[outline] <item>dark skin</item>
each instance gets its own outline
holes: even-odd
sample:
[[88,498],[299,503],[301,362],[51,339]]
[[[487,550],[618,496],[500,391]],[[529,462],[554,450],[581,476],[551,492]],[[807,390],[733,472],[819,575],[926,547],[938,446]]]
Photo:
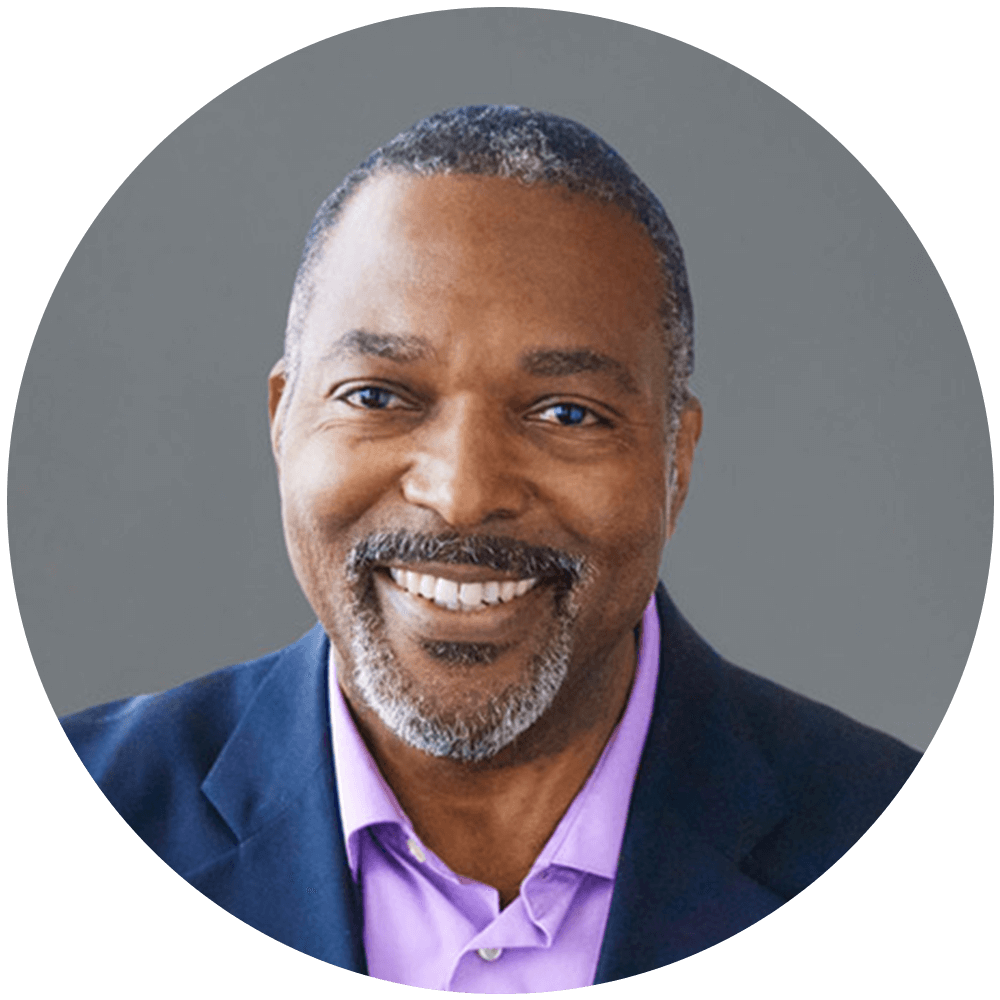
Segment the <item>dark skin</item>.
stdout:
[[[562,189],[496,178],[383,176],[364,184],[326,241],[302,335],[300,373],[290,389],[283,361],[270,374],[270,413],[288,549],[297,578],[336,648],[342,689],[366,743],[421,839],[456,872],[496,888],[506,906],[597,761],[626,704],[637,660],[633,631],[656,584],[659,557],[685,498],[702,417],[696,400],[685,408],[673,450],[677,486],[669,490],[671,452],[666,414],[668,363],[658,319],[663,280],[648,235],[620,209]],[[494,757],[478,764],[434,757],[401,741],[362,700],[352,686],[344,561],[352,546],[372,532],[403,529],[428,533],[491,534],[551,547],[586,559],[590,571],[575,593],[579,607],[567,679],[543,716]],[[540,585],[512,602],[472,613],[441,608],[396,586],[384,565],[372,577],[387,638],[412,683],[439,712],[461,716],[525,675],[528,663],[551,635],[555,603],[552,588]],[[504,643],[504,652],[489,666],[442,665],[421,644],[427,640]],[[504,578],[493,568],[429,565],[418,570],[468,584]]]

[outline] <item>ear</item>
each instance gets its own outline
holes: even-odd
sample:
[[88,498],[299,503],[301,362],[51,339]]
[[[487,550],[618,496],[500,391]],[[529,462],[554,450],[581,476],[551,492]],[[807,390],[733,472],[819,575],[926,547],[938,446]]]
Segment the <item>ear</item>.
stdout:
[[668,538],[673,534],[678,516],[686,498],[690,481],[692,465],[695,451],[702,429],[702,408],[697,398],[692,396],[685,404],[680,415],[680,421],[674,446],[674,469],[675,481],[672,485],[673,491],[670,508],[670,522],[668,526]]
[[268,377],[268,404],[271,444],[276,463],[280,463],[279,445],[284,418],[286,408],[281,405],[287,389],[287,371],[284,356],[272,368]]

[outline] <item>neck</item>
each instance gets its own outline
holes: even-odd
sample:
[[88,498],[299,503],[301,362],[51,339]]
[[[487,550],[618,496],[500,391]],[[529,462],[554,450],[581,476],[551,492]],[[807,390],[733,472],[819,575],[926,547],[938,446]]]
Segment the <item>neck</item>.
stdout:
[[566,685],[544,717],[490,760],[472,763],[434,757],[401,741],[366,707],[345,696],[359,730],[379,768],[422,841],[456,873],[497,888],[503,905],[516,897],[521,882],[598,761],[625,708],[635,672],[636,648],[631,629],[609,652],[597,669],[581,671],[580,676],[601,677],[605,682],[584,692],[584,685]]

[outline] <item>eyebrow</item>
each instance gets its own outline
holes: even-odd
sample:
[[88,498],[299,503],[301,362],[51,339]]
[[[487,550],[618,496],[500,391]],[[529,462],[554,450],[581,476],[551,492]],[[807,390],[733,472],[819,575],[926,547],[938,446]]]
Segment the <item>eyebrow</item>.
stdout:
[[347,332],[334,343],[327,357],[332,358],[340,357],[346,354],[377,357],[404,363],[420,360],[433,354],[433,347],[423,338],[415,335],[381,334],[359,329],[354,329]]
[[626,366],[610,356],[586,349],[572,350],[543,349],[530,352],[521,358],[521,368],[529,374],[539,376],[563,376],[586,372],[606,372],[612,374],[621,388],[631,394],[637,394],[639,390],[636,381]]
[[[531,375],[543,377],[556,377],[588,372],[603,372],[611,374],[623,390],[630,394],[637,394],[639,390],[636,381],[627,367],[615,358],[589,349],[564,350],[554,349],[538,349],[523,355],[520,360],[521,369]],[[416,335],[385,334],[352,328],[334,343],[327,357],[336,358],[347,354],[378,357],[402,363],[407,363],[428,358],[434,354],[433,346],[424,338]]]

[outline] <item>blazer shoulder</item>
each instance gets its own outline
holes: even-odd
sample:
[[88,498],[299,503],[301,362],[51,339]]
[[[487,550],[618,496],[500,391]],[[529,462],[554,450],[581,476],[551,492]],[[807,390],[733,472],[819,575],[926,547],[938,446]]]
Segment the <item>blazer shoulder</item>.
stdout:
[[[863,777],[882,788],[898,789],[918,761],[920,754],[895,738],[863,724],[838,711],[724,660],[684,619],[661,584],[657,596],[661,625],[661,654],[660,705],[678,735],[677,739],[692,752],[708,736],[710,745],[726,737],[730,753],[743,752],[750,747],[768,763],[780,781],[783,794],[793,801],[829,780],[838,786]],[[680,714],[668,708],[672,704],[684,707]]]
[[790,788],[803,787],[820,766],[826,778],[840,777],[846,781],[855,780],[866,774],[870,780],[884,780],[897,789],[920,759],[920,753],[896,738],[859,722],[839,711],[719,658],[717,667],[720,686],[728,697],[738,702],[756,743]]
[[103,787],[106,781],[124,768],[135,770],[140,764],[147,768],[168,763],[174,768],[186,766],[206,772],[263,679],[285,651],[278,651],[257,659],[229,666],[160,693],[135,696],[92,707],[59,719],[67,736],[92,777]]
[[670,789],[689,824],[735,860],[746,874],[784,898],[790,898],[829,868],[862,836],[890,804],[920,760],[920,754],[897,739],[861,723],[840,712],[724,660],[693,630],[662,586],[656,592],[661,625],[661,675],[653,726],[656,753],[649,755],[653,785]]
[[[321,667],[322,631],[319,625],[295,644],[260,658],[226,667],[161,693],[128,698],[91,708],[61,719],[64,730],[91,776],[123,819],[166,862],[185,877],[233,851],[239,839],[231,821],[204,790],[205,782],[234,740],[244,739],[231,756],[238,761],[260,747],[268,732],[243,732],[246,718],[256,709],[266,715],[272,709],[270,697],[260,701],[265,692],[281,701],[282,691],[293,699],[302,686],[301,676]],[[284,719],[280,705],[274,710]]]
[[860,723],[841,712],[721,660],[718,666],[720,683],[739,704],[750,737],[772,770],[789,811],[783,820],[758,843],[744,863],[745,870],[789,898],[837,861],[864,834],[890,804],[920,760],[921,754],[896,738]]

